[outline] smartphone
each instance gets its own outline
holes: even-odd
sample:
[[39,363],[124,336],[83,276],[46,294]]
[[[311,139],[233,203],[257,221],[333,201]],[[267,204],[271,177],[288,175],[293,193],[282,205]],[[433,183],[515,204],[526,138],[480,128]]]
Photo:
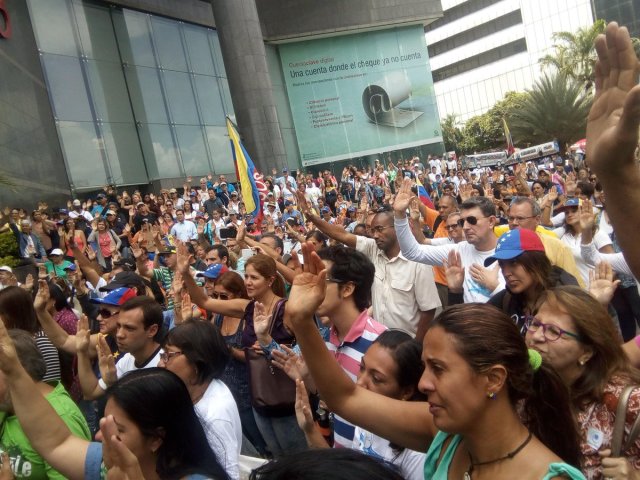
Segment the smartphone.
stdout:
[[249,248],[250,249],[242,249],[241,252],[241,258],[247,259],[251,257],[256,253],[253,249]]
[[219,232],[220,239],[224,239],[235,238],[237,234],[237,230],[234,228],[221,228]]

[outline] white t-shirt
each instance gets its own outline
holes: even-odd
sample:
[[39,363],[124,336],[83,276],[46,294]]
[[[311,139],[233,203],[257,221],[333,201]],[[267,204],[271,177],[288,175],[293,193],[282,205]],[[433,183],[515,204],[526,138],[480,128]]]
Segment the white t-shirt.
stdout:
[[230,477],[235,480],[239,479],[239,458],[242,442],[242,427],[237,405],[228,387],[220,380],[214,378],[209,385],[203,396],[194,406],[195,410],[206,433],[208,442],[223,467]]
[[457,163],[456,160],[452,159],[452,160],[447,161],[447,166],[448,170],[452,170],[455,171],[457,167]]
[[[494,254],[495,249],[481,252],[466,241],[455,244],[436,246],[422,245],[417,242],[410,229],[406,218],[404,219],[395,219],[395,226],[399,244],[404,257],[413,261],[436,266],[441,266],[448,257],[450,251],[455,250],[459,253],[465,272],[465,277],[463,285],[463,297],[465,303],[477,302],[486,303],[492,296],[505,288],[505,282],[502,273],[498,268],[498,286],[492,292],[475,281],[469,271],[470,267],[474,264],[484,265],[485,260]],[[487,268],[497,268],[497,264],[494,263]]]
[[[163,350],[160,346],[154,353],[142,366],[137,366],[135,363],[135,358],[129,353],[124,354],[117,362],[115,365],[116,369],[116,375],[118,379],[122,378],[127,373],[136,370],[157,367],[160,360],[160,356]],[[99,386],[104,390],[107,390],[108,386],[101,377],[98,381]]]
[[[581,234],[575,236],[571,233],[566,231],[564,227],[554,229],[554,232],[562,242],[568,245],[572,252],[579,272],[584,282],[584,285],[589,285],[589,271],[595,268],[588,265],[582,257],[581,250]],[[593,237],[593,243],[597,250],[612,244],[611,239],[605,233],[600,230],[598,230]]]
[[384,460],[393,464],[399,468],[401,476],[407,480],[424,480],[424,465],[426,454],[421,452],[408,449],[402,449],[399,453],[391,447],[389,441],[357,426],[356,425],[352,445],[352,449],[363,453],[372,457]]

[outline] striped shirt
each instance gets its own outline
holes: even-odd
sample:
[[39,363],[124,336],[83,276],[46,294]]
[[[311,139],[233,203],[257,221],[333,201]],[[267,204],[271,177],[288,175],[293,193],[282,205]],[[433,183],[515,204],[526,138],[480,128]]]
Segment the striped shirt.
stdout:
[[[377,322],[365,310],[358,317],[341,343],[335,327],[331,326],[329,341],[325,342],[327,347],[334,355],[337,361],[352,380],[356,382],[360,368],[361,358],[378,336],[388,328]],[[341,448],[351,448],[355,427],[337,415],[334,415],[334,447]]]
[[159,282],[161,286],[165,293],[166,301],[166,310],[173,310],[174,305],[174,301],[173,296],[168,294],[171,288],[174,276],[174,272],[170,268],[166,267],[153,268],[153,279],[158,282]]
[[61,381],[61,371],[59,358],[57,349],[42,330],[34,334],[34,338],[36,345],[42,356],[45,362],[46,368],[46,372],[42,381],[46,382],[55,381]]

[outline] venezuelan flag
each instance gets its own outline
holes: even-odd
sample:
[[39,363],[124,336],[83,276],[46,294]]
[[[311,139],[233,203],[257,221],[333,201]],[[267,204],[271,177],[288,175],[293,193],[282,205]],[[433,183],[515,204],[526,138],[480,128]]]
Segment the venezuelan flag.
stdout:
[[261,193],[256,181],[261,181],[261,176],[257,171],[249,155],[245,149],[241,141],[237,130],[235,126],[227,116],[226,122],[232,150],[237,177],[241,187],[242,197],[248,214],[252,215],[256,219],[262,215],[262,210]]
[[420,180],[416,176],[416,184],[418,196],[421,202],[426,206],[432,209],[436,209],[430,198],[425,188],[422,184]]

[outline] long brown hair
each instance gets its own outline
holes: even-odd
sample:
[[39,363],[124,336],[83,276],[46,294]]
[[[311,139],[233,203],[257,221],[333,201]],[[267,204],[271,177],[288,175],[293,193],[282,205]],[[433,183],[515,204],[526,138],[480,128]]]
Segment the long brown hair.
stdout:
[[277,271],[275,260],[268,256],[263,254],[256,254],[248,259],[245,264],[245,268],[251,266],[262,276],[266,278],[272,278],[273,280],[271,287],[272,292],[279,297],[285,297],[285,288],[284,281]]
[[603,401],[604,389],[613,376],[619,376],[630,383],[640,383],[640,371],[630,366],[627,358],[621,346],[622,340],[614,325],[614,321],[603,306],[593,297],[581,288],[573,286],[562,286],[545,291],[539,300],[537,309],[545,302],[550,308],[558,310],[570,316],[574,323],[576,332],[580,335],[582,343],[590,348],[593,353],[581,375],[574,382],[570,387],[572,401],[575,408],[580,409],[584,408],[586,404]]
[[246,287],[242,278],[238,273],[231,271],[227,271],[219,277],[217,279],[215,282],[216,285],[220,285],[233,294],[237,298],[249,299],[246,289]]
[[524,400],[521,416],[524,424],[553,452],[572,465],[579,465],[580,452],[578,431],[571,408],[569,391],[555,371],[549,366],[544,364],[536,371],[530,366],[528,351],[525,342],[514,323],[504,312],[489,304],[468,303],[449,307],[432,321],[430,328],[440,327],[453,337],[457,353],[463,357],[473,371],[480,374],[497,365],[502,365],[507,371],[506,387],[511,404],[515,406],[518,401]]

